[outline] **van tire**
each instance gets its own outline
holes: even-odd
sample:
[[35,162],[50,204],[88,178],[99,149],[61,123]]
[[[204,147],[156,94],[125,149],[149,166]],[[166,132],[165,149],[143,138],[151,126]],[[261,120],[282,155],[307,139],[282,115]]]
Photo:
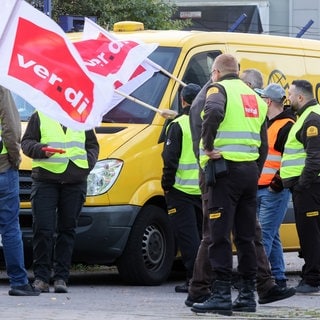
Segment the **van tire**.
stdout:
[[174,259],[174,239],[173,232],[171,228],[167,213],[164,209],[153,205],[146,205],[139,213],[133,226],[125,249],[122,255],[118,260],[117,265],[120,277],[125,282],[134,285],[159,285],[166,281],[170,273]]

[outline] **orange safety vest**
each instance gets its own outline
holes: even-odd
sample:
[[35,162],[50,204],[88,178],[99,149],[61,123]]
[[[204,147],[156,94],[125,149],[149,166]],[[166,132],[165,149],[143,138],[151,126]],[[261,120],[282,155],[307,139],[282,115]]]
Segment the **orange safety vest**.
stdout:
[[273,178],[276,173],[280,168],[281,162],[281,152],[274,149],[274,147],[277,137],[279,131],[286,123],[291,122],[295,122],[290,118],[285,118],[274,121],[268,129],[267,133],[268,137],[268,143],[269,147],[268,150],[268,154],[260,177],[258,183],[259,186],[266,186],[270,184]]

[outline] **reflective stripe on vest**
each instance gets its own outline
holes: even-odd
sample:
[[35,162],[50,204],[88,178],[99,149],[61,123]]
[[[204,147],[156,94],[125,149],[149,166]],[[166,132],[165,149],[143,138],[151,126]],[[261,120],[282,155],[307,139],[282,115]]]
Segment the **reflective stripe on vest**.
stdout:
[[268,143],[269,147],[268,149],[268,153],[261,175],[257,184],[262,186],[270,184],[273,178],[276,173],[280,168],[281,162],[281,152],[274,149],[275,142],[276,142],[279,130],[286,124],[289,122],[295,122],[290,118],[285,118],[274,121],[268,129]]
[[8,153],[6,147],[3,142],[2,139],[2,126],[0,121],[0,142],[2,146],[2,148],[0,154],[6,154]]
[[84,169],[88,168],[87,153],[85,149],[85,131],[75,131],[69,128],[67,128],[65,133],[62,127],[57,121],[53,120],[42,113],[38,111],[40,122],[40,126],[41,138],[40,143],[48,145],[55,148],[63,148],[67,153],[60,154],[56,153],[49,158],[39,159],[33,159],[32,167],[40,167],[54,173],[61,173],[65,171],[69,161],[73,162],[79,167]]
[[303,170],[305,163],[306,157],[306,153],[304,147],[302,143],[296,139],[297,132],[301,129],[303,125],[305,120],[309,115],[312,112],[316,113],[320,115],[320,105],[309,106],[300,116],[292,127],[289,133],[285,146],[281,161],[280,176],[284,180],[294,177],[300,176]]
[[[244,161],[253,161],[259,158],[259,148],[261,144],[260,135],[261,127],[266,118],[267,108],[266,103],[245,84],[238,78],[233,80],[225,80],[218,83],[225,88],[227,95],[227,104],[225,110],[225,116],[218,128],[217,133],[213,145],[214,149],[220,150],[222,155],[225,159],[237,162]],[[204,152],[202,141],[200,143],[200,164],[203,169],[208,159]]]
[[184,192],[188,194],[195,195],[200,195],[201,193],[199,185],[199,166],[196,158],[193,151],[192,144],[192,139],[188,115],[183,115],[172,121],[177,123],[180,125],[182,132],[182,148],[177,171],[176,172],[174,188]]

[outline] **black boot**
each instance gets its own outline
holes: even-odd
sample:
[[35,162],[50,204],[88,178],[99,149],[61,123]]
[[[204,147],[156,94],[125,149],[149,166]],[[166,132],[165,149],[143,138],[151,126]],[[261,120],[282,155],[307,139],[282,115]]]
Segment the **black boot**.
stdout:
[[238,296],[232,305],[232,309],[233,311],[246,312],[256,312],[256,304],[254,290],[255,292],[255,284],[254,280],[243,280],[239,292]]
[[209,299],[202,303],[194,303],[190,311],[197,313],[215,313],[230,316],[232,315],[231,287],[231,281],[224,281],[216,280],[214,284],[212,294]]

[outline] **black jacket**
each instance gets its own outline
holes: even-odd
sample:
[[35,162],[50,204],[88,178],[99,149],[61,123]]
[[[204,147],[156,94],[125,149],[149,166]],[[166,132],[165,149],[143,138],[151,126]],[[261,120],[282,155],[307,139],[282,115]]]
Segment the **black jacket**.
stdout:
[[[89,169],[80,168],[71,161],[69,161],[67,168],[63,173],[59,174],[53,173],[42,168],[38,167],[32,169],[32,178],[39,181],[49,181],[61,183],[78,183],[86,180],[88,175],[96,163],[99,152],[99,146],[94,130],[89,130],[85,132],[86,136],[85,147],[87,154]],[[40,143],[41,136],[40,127],[40,120],[37,111],[31,116],[21,142],[21,147],[24,154],[33,159],[37,159],[46,158],[45,151],[41,150],[41,148],[48,145]]]

